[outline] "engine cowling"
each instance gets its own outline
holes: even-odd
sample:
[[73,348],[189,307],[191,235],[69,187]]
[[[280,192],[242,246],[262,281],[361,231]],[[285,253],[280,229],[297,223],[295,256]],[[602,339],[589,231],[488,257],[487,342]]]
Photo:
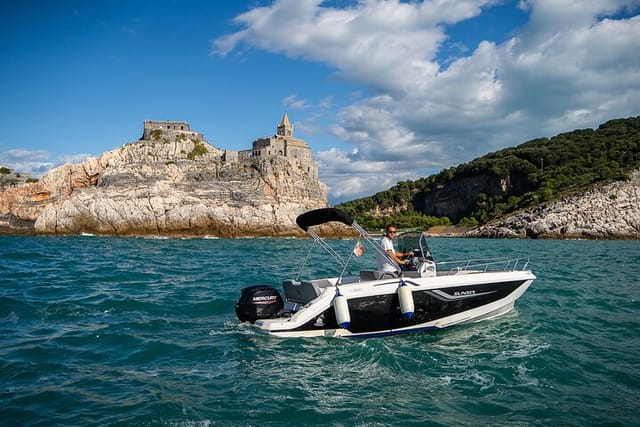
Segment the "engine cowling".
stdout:
[[253,323],[258,319],[266,319],[275,317],[283,310],[284,302],[278,290],[271,286],[265,285],[255,285],[242,289],[240,297],[235,306],[236,315],[240,321]]

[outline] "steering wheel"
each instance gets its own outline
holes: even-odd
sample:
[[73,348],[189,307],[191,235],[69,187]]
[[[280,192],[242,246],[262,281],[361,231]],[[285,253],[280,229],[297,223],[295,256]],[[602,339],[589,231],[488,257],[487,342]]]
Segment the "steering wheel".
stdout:
[[413,256],[414,255],[408,255],[410,256],[401,257],[402,260],[407,260],[407,258],[409,262],[405,264],[401,264],[400,266],[403,271],[408,271],[417,270],[418,258]]

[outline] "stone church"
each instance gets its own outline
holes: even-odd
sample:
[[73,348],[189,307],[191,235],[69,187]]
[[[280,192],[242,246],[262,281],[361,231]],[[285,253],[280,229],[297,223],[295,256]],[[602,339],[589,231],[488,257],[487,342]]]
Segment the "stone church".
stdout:
[[[268,137],[259,138],[253,141],[251,149],[238,151],[222,149],[220,159],[225,162],[249,162],[255,159],[274,157],[284,157],[292,161],[298,162],[300,166],[310,174],[313,179],[317,179],[318,175],[317,168],[313,160],[310,147],[305,141],[294,136],[294,126],[290,121],[286,111],[276,129],[276,134]],[[167,136],[171,135],[174,138],[186,138],[204,141],[204,134],[190,130],[189,122],[177,121],[144,121],[143,140],[159,139],[161,135]]]
[[304,162],[312,162],[310,146],[304,141],[294,137],[294,127],[291,123],[286,112],[285,112],[281,122],[278,124],[275,135],[269,137],[256,139],[253,143],[253,147],[249,154],[252,157],[265,157],[274,155],[286,157],[293,159],[297,159]]

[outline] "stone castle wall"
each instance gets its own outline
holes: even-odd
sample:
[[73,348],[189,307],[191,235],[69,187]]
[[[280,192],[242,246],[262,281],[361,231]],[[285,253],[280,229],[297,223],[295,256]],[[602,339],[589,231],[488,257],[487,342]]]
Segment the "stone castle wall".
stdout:
[[[259,138],[253,141],[251,149],[238,151],[230,150],[225,150],[221,156],[221,160],[228,163],[245,162],[258,158],[281,157],[298,160],[303,168],[312,176],[317,178],[318,172],[312,157],[310,148],[305,141],[293,137],[293,126],[289,122],[286,113],[282,121],[277,128],[277,134],[267,138]],[[192,131],[188,122],[178,121],[144,121],[144,131],[142,139],[151,140],[185,135],[204,141],[204,134]]]
[[193,137],[203,140],[205,136],[201,133],[191,131],[188,122],[178,121],[145,121],[142,139],[146,140],[150,140],[154,139],[154,131],[158,130],[172,134],[181,134]]

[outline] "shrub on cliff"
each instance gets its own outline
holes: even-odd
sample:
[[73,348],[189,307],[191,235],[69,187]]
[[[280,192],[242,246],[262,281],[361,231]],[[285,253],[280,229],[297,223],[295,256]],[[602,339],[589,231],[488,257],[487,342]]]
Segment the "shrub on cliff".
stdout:
[[197,156],[201,156],[206,154],[209,152],[208,151],[204,144],[200,141],[195,141],[193,150],[186,157],[190,160],[194,160]]

